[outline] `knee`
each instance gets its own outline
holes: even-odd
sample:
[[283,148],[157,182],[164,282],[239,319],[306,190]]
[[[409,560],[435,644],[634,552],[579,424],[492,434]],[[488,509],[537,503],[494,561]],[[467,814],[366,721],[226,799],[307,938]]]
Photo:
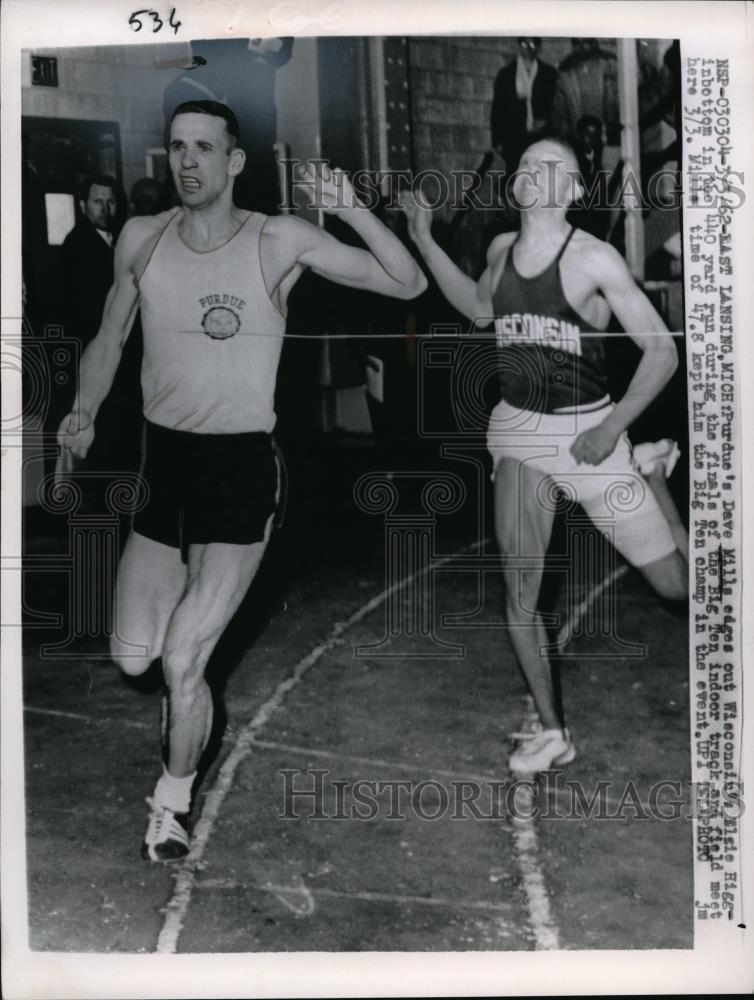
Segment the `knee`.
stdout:
[[672,556],[640,568],[643,574],[658,595],[663,599],[674,602],[683,602],[688,600],[689,593],[688,582],[688,564],[675,552]]
[[208,653],[202,643],[172,643],[168,642],[163,652],[163,670],[165,681],[173,698],[184,699],[192,699],[203,680],[204,669],[208,659]]
[[680,575],[661,580],[656,582],[655,585],[658,595],[666,600],[676,602],[684,602],[688,600],[689,595],[688,582],[686,578]]
[[136,677],[145,673],[155,658],[151,652],[140,652],[138,646],[130,645],[114,636],[110,640],[110,655],[121,671],[130,676]]

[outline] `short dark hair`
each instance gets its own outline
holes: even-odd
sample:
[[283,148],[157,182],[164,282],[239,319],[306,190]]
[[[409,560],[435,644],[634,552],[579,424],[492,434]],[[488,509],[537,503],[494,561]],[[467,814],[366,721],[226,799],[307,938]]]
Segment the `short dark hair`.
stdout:
[[223,119],[226,125],[226,129],[232,141],[230,146],[231,150],[240,143],[240,127],[235,113],[224,103],[212,100],[191,100],[179,104],[171,114],[168,124],[168,139],[172,123],[177,116],[183,114],[202,114]]
[[110,188],[117,200],[119,193],[119,185],[115,178],[111,176],[103,174],[94,174],[86,177],[81,184],[79,191],[79,198],[83,201],[87,201],[92,187],[96,185]]

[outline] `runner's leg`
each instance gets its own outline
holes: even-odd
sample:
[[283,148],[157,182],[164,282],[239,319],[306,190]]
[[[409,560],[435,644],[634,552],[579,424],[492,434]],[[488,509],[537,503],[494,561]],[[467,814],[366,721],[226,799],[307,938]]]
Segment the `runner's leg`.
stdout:
[[[627,436],[622,435],[613,453],[604,462],[590,470],[591,474],[578,470],[572,484],[583,508],[595,524],[612,524],[612,540],[623,557],[643,575],[660,597],[673,601],[684,601],[688,595],[688,537],[667,488],[664,465],[643,476],[632,459]],[[567,473],[560,481],[569,482]]]
[[179,549],[161,543],[132,531],[128,538],[119,564],[115,593],[115,616],[114,631],[110,643],[112,657],[124,672],[132,676],[142,674],[161,653],[170,618],[185,589],[188,571],[182,561]]
[[677,549],[668,555],[637,568],[658,594],[667,600],[674,601],[685,601],[688,597],[688,562]]
[[679,552],[688,564],[689,542],[688,531],[682,521],[668,488],[666,477],[662,468],[657,468],[644,477],[665,517]]
[[[549,643],[538,606],[546,553],[553,525],[554,510],[543,508],[536,495],[545,474],[516,459],[504,457],[497,463],[495,479],[495,507],[496,531],[503,562],[506,596],[506,615],[511,641],[533,698],[544,729],[560,729],[562,724],[556,710],[550,663],[544,651]],[[518,558],[527,560],[526,566],[515,566]]]
[[203,673],[214,647],[242,601],[256,573],[265,550],[271,525],[270,520],[264,540],[248,545],[217,543],[190,546],[187,587],[171,618],[163,649],[163,668],[169,691],[170,714],[168,771],[173,777],[182,778],[193,774],[209,737],[212,723],[212,699]]

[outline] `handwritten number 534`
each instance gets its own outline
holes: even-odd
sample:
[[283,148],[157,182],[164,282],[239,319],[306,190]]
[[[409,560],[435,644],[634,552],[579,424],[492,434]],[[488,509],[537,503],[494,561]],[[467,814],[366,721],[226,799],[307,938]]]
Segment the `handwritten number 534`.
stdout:
[[[152,29],[153,33],[159,32],[165,23],[160,17],[157,11],[150,9],[141,9],[132,13],[128,22],[133,31],[140,31],[143,26],[140,16],[147,15],[151,17],[153,22]],[[168,25],[173,28],[176,35],[182,22],[175,19],[176,9],[172,7],[168,21]]]

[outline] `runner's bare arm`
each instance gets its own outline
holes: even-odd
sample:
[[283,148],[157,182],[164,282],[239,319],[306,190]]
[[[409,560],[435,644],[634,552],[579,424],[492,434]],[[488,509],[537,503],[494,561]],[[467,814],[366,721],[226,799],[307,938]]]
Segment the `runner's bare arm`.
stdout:
[[594,277],[598,288],[604,295],[627,334],[642,350],[642,357],[624,395],[603,423],[579,435],[570,449],[577,461],[597,465],[613,451],[621,434],[647,407],[659,394],[672,376],[678,364],[677,349],[664,323],[645,295],[637,286],[625,262],[618,252],[608,245],[602,243],[585,251],[583,257],[583,264]]
[[308,195],[313,204],[338,217],[351,226],[367,245],[367,249],[348,246],[321,229],[289,217],[288,226],[292,223],[298,227],[296,238],[300,248],[297,257],[298,263],[335,282],[402,299],[411,299],[422,293],[427,285],[426,277],[412,256],[397,237],[357,200],[347,176],[342,171],[323,167],[316,170],[307,165],[301,175]]
[[114,281],[107,295],[99,331],[83,352],[79,368],[78,389],[71,413],[64,418],[58,431],[58,442],[69,448],[78,458],[83,458],[91,445],[94,435],[94,420],[101,404],[111,388],[124,346],[132,327],[138,302],[138,291],[134,281],[134,262],[144,243],[147,230],[144,220],[135,219],[128,222],[121,233],[115,249],[114,262]]
[[593,251],[594,260],[587,260],[600,288],[626,333],[643,352],[640,362],[624,396],[617,404],[611,418],[613,424],[624,431],[660,393],[674,373],[678,364],[678,352],[672,337],[663,321],[646,296],[636,284],[624,260],[618,252],[608,245],[604,244]]
[[401,206],[408,220],[409,235],[416,245],[443,293],[453,307],[481,328],[490,325],[493,316],[492,295],[489,265],[477,283],[464,273],[451,259],[434,240],[431,235],[432,212],[423,202],[420,193],[407,192],[401,199]]

